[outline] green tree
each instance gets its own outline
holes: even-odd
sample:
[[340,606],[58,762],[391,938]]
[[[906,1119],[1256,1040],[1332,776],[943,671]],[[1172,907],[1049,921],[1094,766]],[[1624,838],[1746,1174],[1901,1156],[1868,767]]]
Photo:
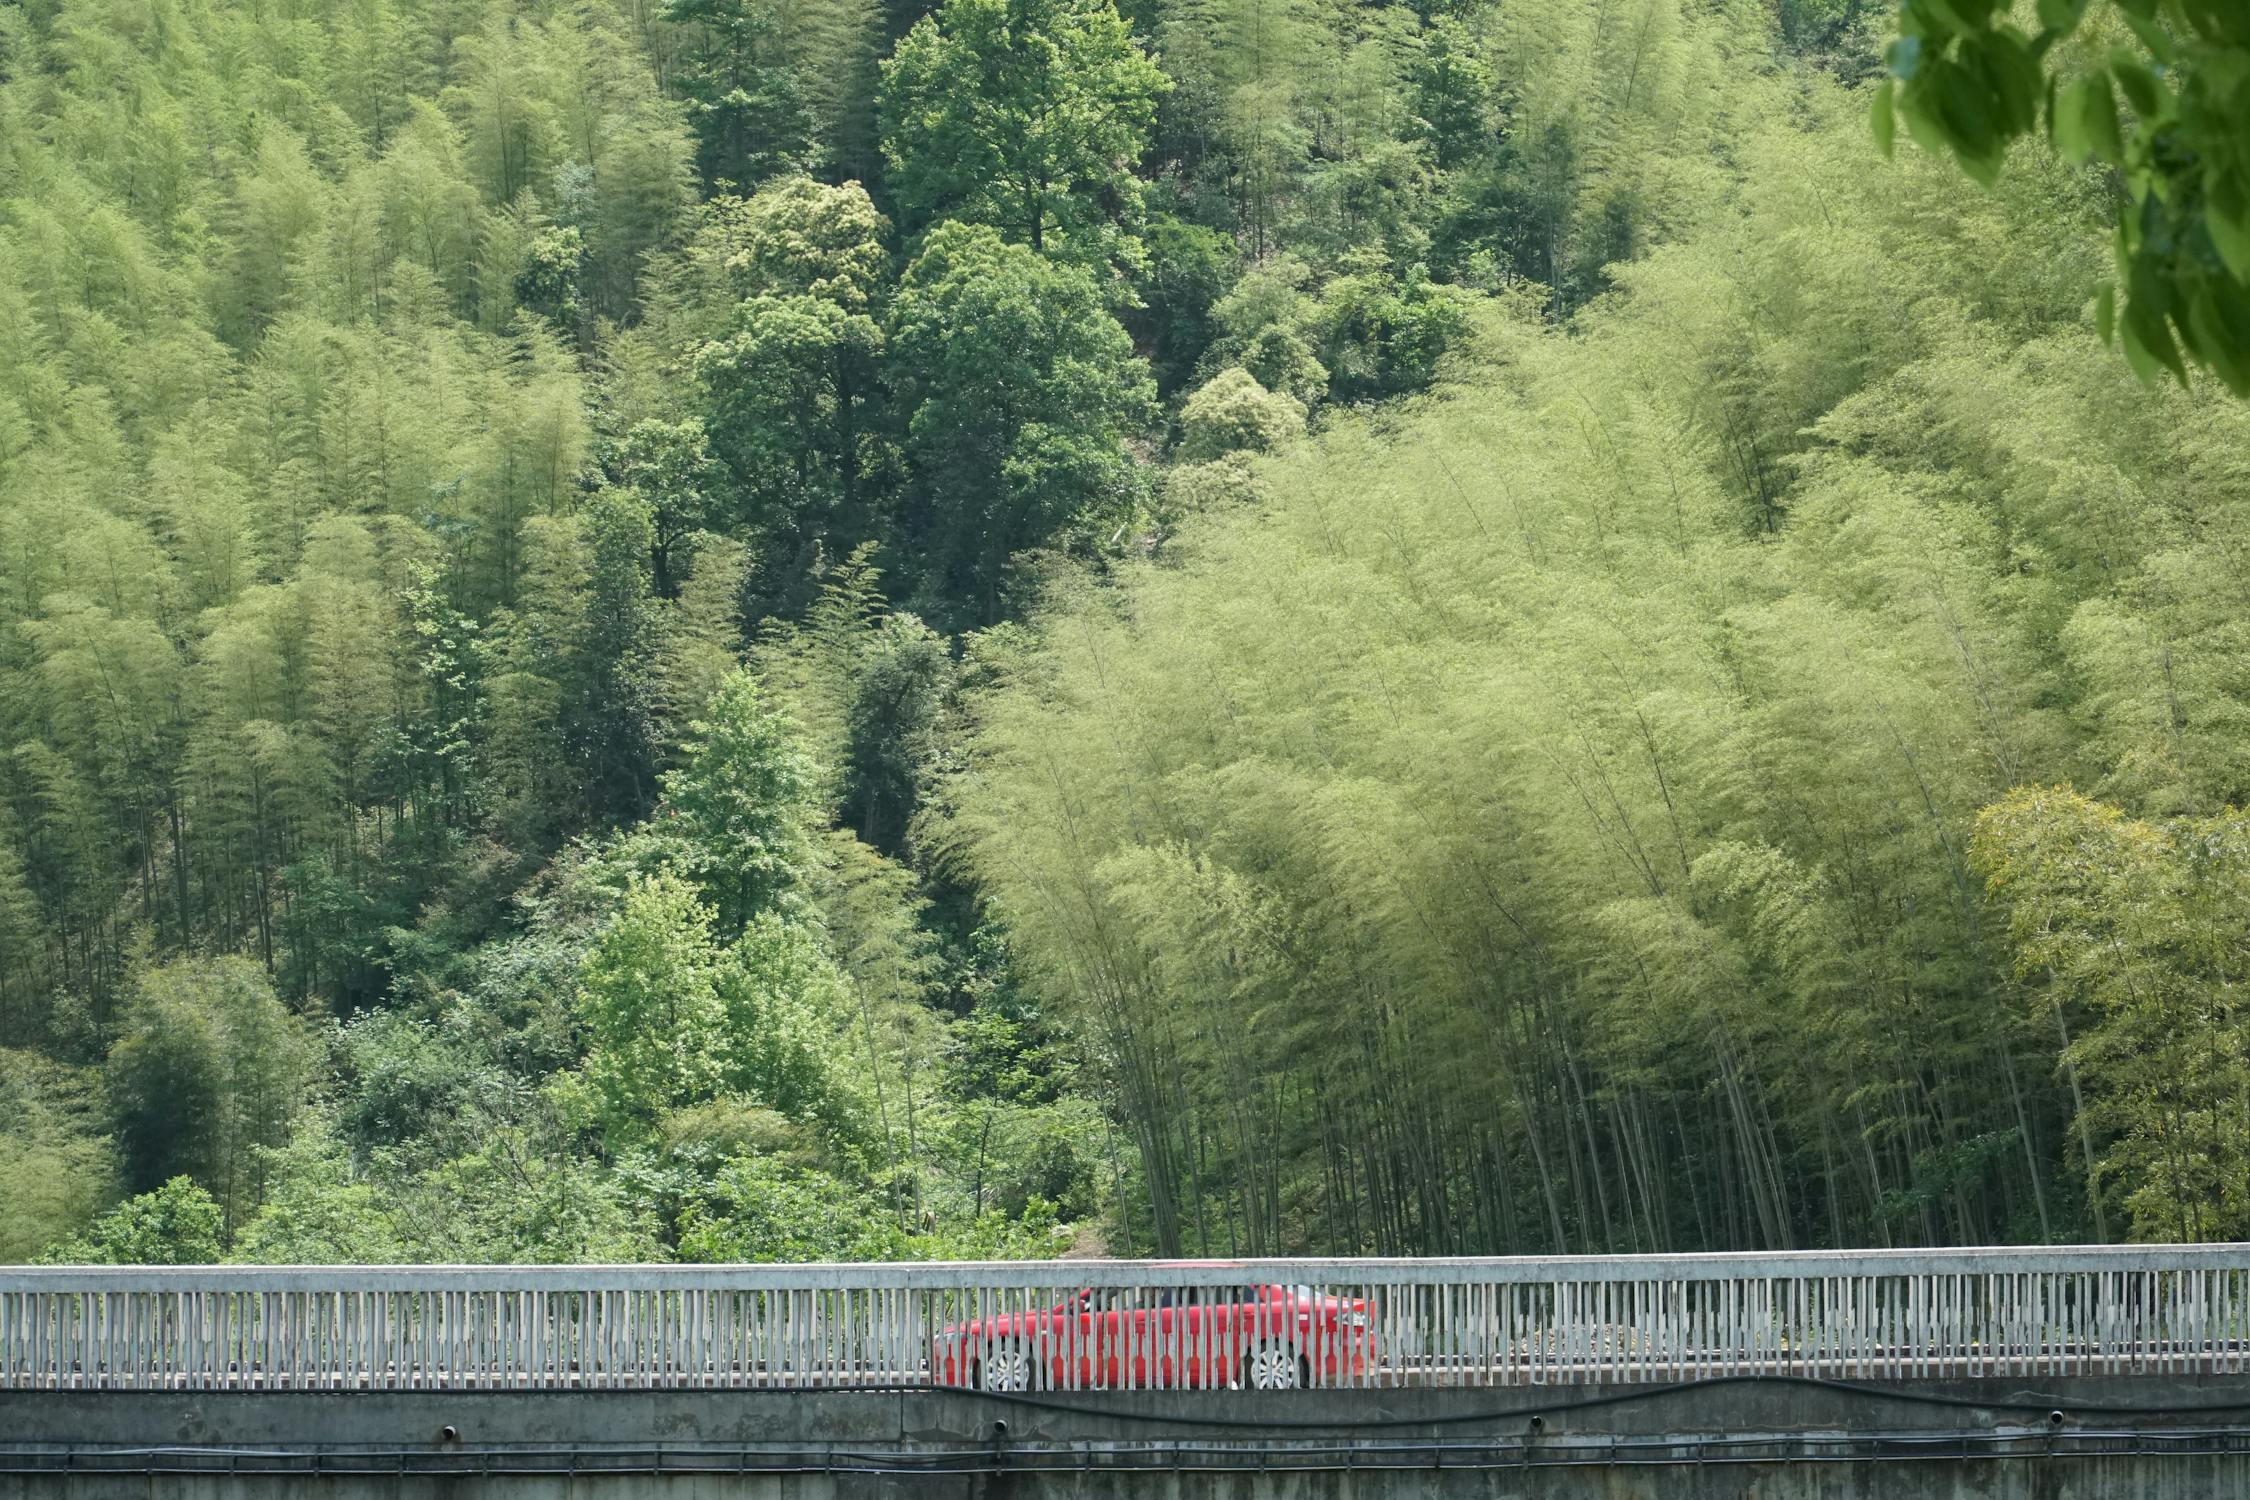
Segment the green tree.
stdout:
[[0,1228],[0,1263],[22,1264],[84,1227],[115,1194],[115,1158],[102,1129],[97,1082],[86,1070],[66,1069],[34,1053],[0,1050],[0,1192],[10,1209]]
[[405,1251],[379,1184],[353,1172],[348,1153],[329,1130],[310,1124],[268,1155],[266,1195],[255,1213],[234,1232],[228,1258],[245,1264],[384,1264],[403,1260]]
[[1413,266],[1401,277],[1380,255],[1347,257],[1347,272],[1325,285],[1302,326],[1315,355],[1329,372],[1329,392],[1342,400],[1400,394],[1426,385],[1436,376],[1439,359],[1468,333],[1465,309],[1453,290],[1430,282],[1425,267]]
[[774,177],[819,166],[859,170],[870,153],[873,71],[877,7],[871,0],[669,0],[662,12],[682,39],[673,77],[691,103],[698,164],[706,185],[748,189]]
[[742,544],[710,536],[698,546],[692,570],[663,616],[661,650],[651,669],[651,697],[659,728],[658,740],[667,767],[674,765],[690,726],[741,662],[743,651],[743,594],[752,564]]
[[1127,315],[1139,342],[1148,348],[1160,389],[1168,394],[1186,382],[1218,332],[1211,312],[1236,275],[1237,251],[1230,237],[1214,229],[1165,214],[1151,215],[1143,234],[1148,259],[1135,287],[1140,307]]
[[2105,338],[2121,332],[2127,357],[2144,380],[2168,369],[2185,382],[2188,359],[2206,368],[2238,395],[2250,396],[2250,145],[2243,132],[2242,78],[2250,65],[2250,13],[2208,0],[2041,0],[2029,30],[1999,1],[1904,0],[1888,55],[1890,74],[1874,98],[1875,135],[1888,150],[1897,116],[1927,149],[1949,151],[1971,176],[1988,185],[1997,178],[2010,145],[2044,122],[2053,145],[2072,161],[2096,160],[2118,172],[2126,190],[2117,214],[2116,259],[2123,306],[2105,289],[2099,314]]
[[1104,258],[1108,226],[1138,198],[1131,174],[1169,80],[1141,49],[1109,0],[948,0],[936,13],[916,23],[883,66],[884,151],[892,167],[890,184],[916,229],[948,218],[988,225],[1039,253]]
[[1123,443],[1153,417],[1153,383],[1124,330],[1106,312],[1092,275],[1076,267],[1053,264],[984,226],[948,222],[932,232],[904,278],[894,312],[892,340],[908,409],[908,452],[916,474],[915,510],[908,532],[935,553],[926,578],[943,596],[964,601],[974,619],[997,619],[1007,559],[1076,523],[1130,514],[1135,466]]
[[707,186],[729,183],[745,187],[809,165],[817,150],[813,112],[805,81],[787,52],[787,31],[778,7],[753,0],[669,0],[664,15],[688,37],[677,79],[693,105],[692,119],[697,139],[697,166]]
[[743,206],[732,227],[741,247],[733,258],[733,277],[748,293],[733,311],[731,331],[699,348],[694,362],[715,450],[726,462],[746,498],[749,520],[773,551],[794,564],[818,545],[841,551],[873,532],[878,486],[889,464],[882,415],[883,299],[887,289],[886,223],[857,183],[825,188],[802,177],[771,185]]
[[850,1072],[839,1063],[840,1029],[848,1008],[847,984],[814,927],[770,913],[759,914],[718,961],[714,982],[727,1023],[724,1082],[731,1092],[772,1108],[795,1123],[824,1126],[833,1141],[847,1142],[858,1133],[858,1107]]
[[523,251],[522,262],[514,276],[511,294],[518,305],[548,320],[558,329],[582,337],[585,310],[580,287],[585,258],[584,236],[576,227],[547,227],[531,236]]
[[1450,16],[1434,20],[1424,36],[1422,53],[1413,70],[1415,117],[1441,170],[1456,169],[1493,145],[1493,73],[1478,55],[1467,28]]
[[1281,255],[1248,271],[1212,311],[1222,335],[1211,343],[1211,357],[1237,363],[1264,388],[1310,405],[1325,397],[1330,373],[1314,354],[1303,329],[1310,317],[1310,303],[1303,290],[1311,274],[1309,268],[1293,257]]
[[223,1235],[221,1206],[199,1183],[180,1175],[147,1192],[131,1197],[95,1221],[84,1236],[52,1249],[45,1258],[52,1263],[131,1265],[211,1265],[222,1260]]
[[612,489],[599,492],[585,508],[588,584],[584,604],[583,647],[574,679],[568,686],[565,716],[571,748],[584,776],[590,805],[601,814],[623,820],[646,809],[653,791],[655,726],[652,719],[648,665],[659,644],[650,570],[658,535],[648,500],[632,491]]
[[793,176],[767,185],[751,198],[727,204],[724,214],[730,247],[728,269],[736,284],[753,293],[781,297],[813,296],[855,313],[878,307],[890,273],[884,242],[890,228],[863,188],[856,181],[830,187],[805,176]]
[[1211,169],[1254,258],[1261,259],[1281,249],[1291,202],[1317,136],[1304,105],[1315,75],[1332,59],[1331,42],[1351,33],[1326,31],[1316,7],[1301,0],[1187,0],[1167,8],[1163,52],[1168,71],[1183,81],[1182,94],[1209,99],[1204,113],[1221,146]]
[[580,966],[577,1010],[592,1038],[583,1071],[606,1139],[615,1147],[649,1139],[669,1114],[723,1098],[751,1101],[797,1121],[849,1133],[855,1109],[833,1063],[835,1016],[843,1006],[843,982],[811,931],[769,911],[757,915],[732,944],[716,936],[713,912],[686,881],[662,872],[631,879],[616,913]]
[[819,591],[800,620],[770,622],[757,644],[752,660],[763,692],[794,723],[803,752],[814,762],[816,801],[833,808],[839,796],[839,780],[847,753],[849,704],[867,640],[885,614],[881,570],[872,563],[876,545],[863,543],[823,574]]
[[1286,392],[1269,392],[1247,371],[1236,365],[1225,370],[1194,392],[1183,405],[1178,453],[1182,460],[1204,462],[1237,452],[1266,452],[1282,447],[1305,432],[1305,406]]
[[305,1097],[314,1056],[300,1024],[278,1000],[260,967],[242,958],[179,959],[142,974],[126,1016],[124,1033],[110,1049],[107,1066],[109,1102],[127,1186],[151,1192],[179,1177],[190,1177],[216,1201],[229,1222],[238,1222],[254,1208],[262,1193],[265,1168],[259,1149],[283,1141]]
[[713,489],[717,476],[706,447],[703,426],[693,419],[671,423],[650,419],[635,424],[616,445],[609,464],[618,484],[639,494],[650,510],[652,587],[657,598],[674,598],[688,566],[693,540],[711,518]]
[[764,1156],[733,1157],[718,1170],[707,1199],[692,1206],[680,1227],[682,1258],[696,1262],[784,1262],[809,1260],[897,1258],[905,1241],[892,1218],[866,1188],[819,1169]]
[[888,615],[863,649],[848,708],[839,818],[867,843],[894,855],[901,853],[927,777],[934,771],[940,752],[941,718],[954,670],[945,640],[910,614]]
[[1872,0],[1782,0],[1776,11],[1782,39],[1791,47],[1808,54],[1830,53],[1831,66],[1854,71],[1846,76],[1865,76],[1864,70],[1874,67],[1872,54],[1863,61],[1851,54],[1863,50],[1852,45],[1860,27],[1881,10]]
[[755,914],[788,908],[807,874],[807,825],[811,812],[812,765],[797,747],[792,726],[764,702],[748,671],[733,672],[689,729],[681,767],[663,776],[663,827],[679,868],[712,903],[721,935],[737,933]]
[[630,881],[619,908],[580,968],[577,1008],[592,1041],[584,1069],[606,1140],[615,1148],[646,1137],[666,1111],[716,1096],[727,1069],[727,1016],[714,985],[712,915],[691,886],[676,876],[663,873]]
[[5,824],[0,824],[0,1041],[14,1044],[29,1040],[37,1027],[44,955],[41,950],[42,913]]
[[573,767],[573,712],[585,712],[601,668],[590,658],[587,596],[591,567],[585,524],[574,517],[534,519],[526,528],[523,577],[514,607],[496,611],[477,650],[481,701],[476,768],[494,832],[512,847],[528,852],[548,847],[561,829],[586,816],[590,786],[585,777],[557,775],[557,769]]

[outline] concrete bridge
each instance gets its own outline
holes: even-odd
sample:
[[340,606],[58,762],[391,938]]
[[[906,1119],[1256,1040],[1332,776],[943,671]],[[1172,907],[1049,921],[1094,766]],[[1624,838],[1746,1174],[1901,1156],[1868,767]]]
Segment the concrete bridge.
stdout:
[[1566,1258],[706,1267],[0,1269],[0,1500],[161,1494],[195,1500],[319,1492],[336,1500],[415,1500],[471,1489],[553,1500],[601,1487],[603,1500],[882,1494],[1360,1496],[2040,1496],[2250,1494],[2250,1245]]

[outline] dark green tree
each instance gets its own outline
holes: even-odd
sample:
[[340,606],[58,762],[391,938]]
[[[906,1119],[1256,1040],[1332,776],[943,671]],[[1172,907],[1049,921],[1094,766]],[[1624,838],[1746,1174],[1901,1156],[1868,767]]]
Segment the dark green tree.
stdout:
[[919,803],[923,779],[935,769],[943,703],[951,684],[952,664],[945,640],[909,614],[888,615],[864,650],[847,711],[847,734],[839,818],[873,846],[895,856],[903,851],[908,826]]
[[689,101],[697,145],[695,163],[707,187],[725,183],[748,188],[777,175],[806,168],[816,155],[814,108],[803,77],[788,52],[784,20],[766,0],[669,0],[664,14],[687,38],[675,80]]
[[890,184],[914,229],[948,218],[990,225],[1037,251],[1101,257],[1108,228],[1135,208],[1139,191],[1131,173],[1169,80],[1137,43],[1109,0],[949,0],[902,38],[883,69],[884,150],[892,166]]
[[1436,19],[1424,35],[1422,52],[1414,66],[1412,76],[1416,122],[1441,170],[1453,170],[1489,149],[1495,141],[1494,77],[1491,69],[1479,56],[1467,27],[1451,17]]
[[649,563],[655,554],[657,533],[647,501],[631,490],[607,489],[590,498],[584,513],[588,561],[583,651],[567,691],[565,718],[573,757],[583,777],[589,804],[600,815],[622,822],[645,811],[654,792],[655,738],[648,667],[659,645]]
[[176,1177],[189,1176],[216,1198],[231,1222],[246,1214],[258,1200],[265,1170],[258,1149],[281,1142],[304,1098],[312,1060],[311,1047],[296,1019],[280,1004],[259,966],[240,958],[181,959],[142,976],[122,1036],[110,1050],[107,1069],[110,1104],[128,1186],[152,1191]]
[[1008,558],[1075,523],[1130,514],[1136,471],[1124,441],[1153,417],[1153,383],[1124,330],[1108,314],[1090,272],[1050,262],[985,226],[948,222],[931,233],[903,280],[893,319],[894,358],[909,413],[907,447],[916,477],[908,534],[930,553],[926,584],[983,623],[998,618]]
[[1231,285],[1237,270],[1237,252],[1231,239],[1219,231],[1166,214],[1150,217],[1142,238],[1148,254],[1135,284],[1140,306],[1124,315],[1139,344],[1147,350],[1160,390],[1168,394],[1188,382],[1218,331],[1212,310]]
[[651,537],[650,558],[653,591],[659,598],[674,598],[691,562],[693,540],[712,517],[714,487],[719,477],[708,449],[702,424],[693,418],[675,423],[652,419],[636,423],[613,448],[609,467],[618,484],[637,493],[648,508]]
[[882,415],[883,306],[888,290],[887,224],[858,183],[828,188],[800,176],[772,185],[742,206],[729,223],[739,245],[732,273],[745,292],[726,335],[703,345],[694,359],[713,447],[737,481],[751,527],[777,556],[795,565],[819,546],[840,554],[872,534],[890,455]]
[[1348,273],[1329,282],[1311,309],[1303,329],[1316,355],[1329,371],[1329,393],[1343,400],[1393,395],[1425,386],[1435,377],[1441,357],[1467,333],[1468,321],[1463,304],[1452,289],[1431,283],[1424,268],[1416,264],[1400,277],[1379,253],[1363,252],[1347,258]]

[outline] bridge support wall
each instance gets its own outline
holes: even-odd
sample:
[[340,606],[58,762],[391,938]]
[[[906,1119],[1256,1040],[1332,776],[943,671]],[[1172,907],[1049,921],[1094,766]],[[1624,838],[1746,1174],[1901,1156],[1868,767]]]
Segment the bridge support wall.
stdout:
[[1941,1462],[1912,1467],[1811,1468],[1757,1465],[1730,1469],[1539,1472],[1449,1473],[1441,1478],[1406,1474],[1146,1475],[1123,1481],[1100,1477],[1028,1479],[974,1477],[907,1481],[826,1475],[770,1475],[745,1478],[615,1477],[600,1479],[497,1477],[472,1481],[364,1477],[278,1491],[272,1482],[214,1477],[150,1479],[76,1477],[30,1481],[0,1476],[0,1498],[47,1500],[269,1500],[279,1492],[341,1500],[604,1500],[853,1500],[943,1496],[971,1500],[1403,1500],[1834,1500],[2215,1500],[2250,1493],[2250,1462],[2141,1457],[2104,1460],[2096,1466],[2056,1469],[2016,1460],[1999,1466]]
[[943,1391],[419,1393],[0,1392],[0,1500],[696,1500],[1108,1500],[1736,1500],[1872,1500],[2093,1500],[2250,1495],[2250,1378],[2148,1376],[1960,1381],[1863,1386],[1748,1380],[1688,1386],[1093,1394],[1006,1399]]

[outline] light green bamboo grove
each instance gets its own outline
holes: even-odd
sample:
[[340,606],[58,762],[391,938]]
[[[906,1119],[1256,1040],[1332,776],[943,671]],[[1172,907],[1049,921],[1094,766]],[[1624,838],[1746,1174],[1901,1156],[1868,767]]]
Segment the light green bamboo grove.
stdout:
[[640,262],[690,200],[689,135],[607,14],[504,19],[377,2],[282,17],[224,5],[46,9],[0,30],[0,365],[0,719],[6,722],[0,832],[44,911],[37,935],[0,928],[0,1026],[13,1040],[40,1035],[49,993],[82,996],[100,1031],[137,945],[252,952],[289,992],[367,999],[383,982],[366,937],[422,900],[472,811],[463,726],[486,704],[471,659],[489,651],[504,728],[489,766],[511,783],[512,841],[528,850],[599,803],[631,807],[636,791],[597,771],[581,795],[530,785],[533,767],[584,721],[630,711],[586,666],[599,629],[583,599],[603,592],[598,525],[571,512],[592,437],[571,318],[537,318],[539,246],[568,220],[585,328],[631,309]]
[[[944,835],[989,892],[1043,986],[1081,1017],[1144,1155],[1150,1200],[1135,1230],[1168,1252],[1586,1250],[2241,1234],[2243,1036],[2224,983],[2242,961],[2233,822],[2117,838],[2112,860],[2144,873],[2069,889],[2071,819],[1998,811],[2014,789],[2067,782],[2140,818],[2209,818],[2245,794],[2242,571],[2250,413],[2220,393],[2145,390],[2103,352],[2090,317],[2103,199],[2089,181],[2027,150],[1992,197],[1967,193],[1927,159],[1875,160],[1856,98],[1816,83],[1735,145],[1736,174],[1697,230],[1633,265],[1570,334],[1495,315],[1448,385],[1408,410],[1344,419],[1251,472],[1253,499],[1211,508],[1121,580],[1060,586],[1030,643],[993,641],[967,766],[950,783]],[[2209,1059],[2165,1099],[2151,1046]],[[2128,962],[2096,950],[2120,926],[2140,933]]]

